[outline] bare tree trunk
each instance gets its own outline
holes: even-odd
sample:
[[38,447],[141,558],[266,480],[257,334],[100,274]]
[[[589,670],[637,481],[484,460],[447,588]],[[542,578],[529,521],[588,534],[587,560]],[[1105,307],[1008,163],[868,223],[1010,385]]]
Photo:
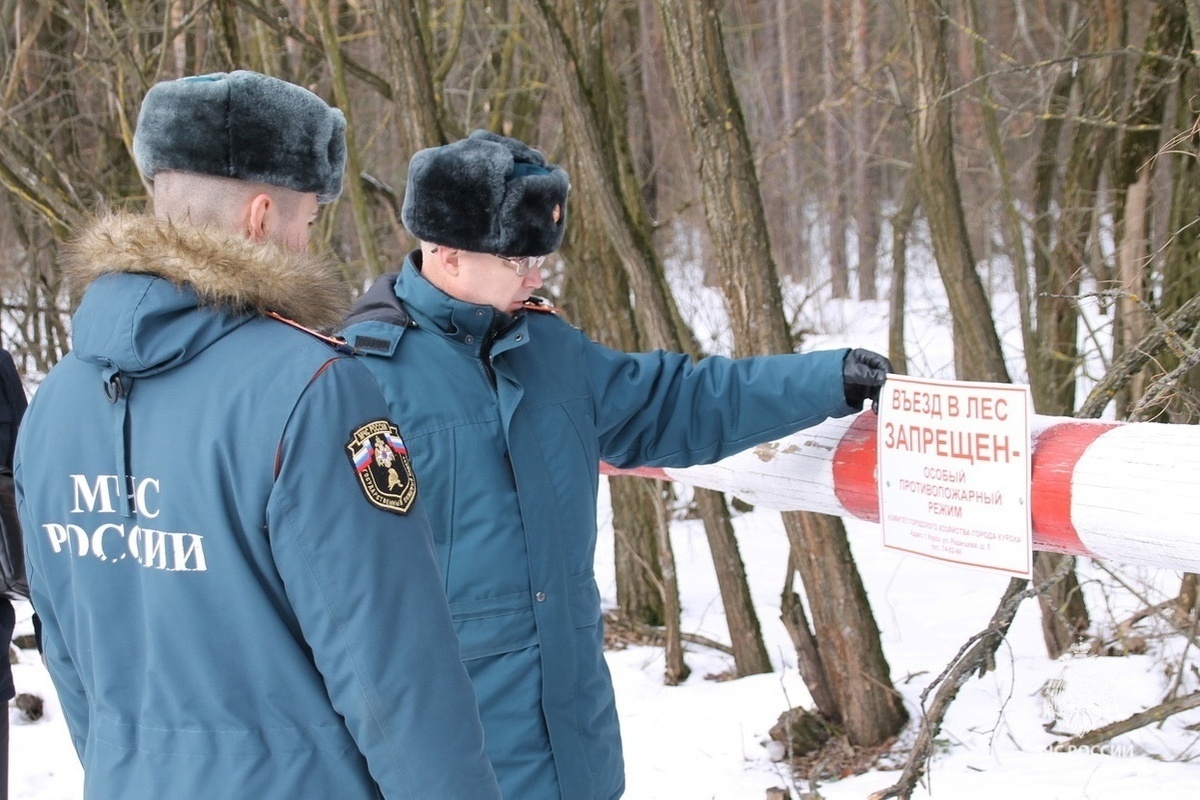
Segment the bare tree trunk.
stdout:
[[799,671],[818,711],[827,719],[833,720],[841,717],[840,707],[832,692],[830,679],[826,673],[818,642],[806,616],[802,600],[793,590],[794,577],[797,569],[794,551],[789,553],[784,587],[781,596],[781,619],[792,641],[797,657]]
[[[785,185],[788,189],[802,186],[802,181],[796,143],[789,131],[797,116],[796,63],[793,52],[793,32],[800,12],[791,0],[775,0],[775,26],[779,62],[780,84],[781,130],[786,139],[783,143],[784,151]],[[811,274],[807,232],[804,216],[805,193],[788,190],[784,195],[784,229],[787,233],[783,242],[777,242],[778,257],[786,273],[801,280]]]
[[[868,301],[877,299],[877,251],[880,229],[878,196],[872,186],[872,159],[870,137],[870,104],[863,98],[852,105],[851,137],[853,142],[852,191],[857,247],[858,300]],[[850,43],[852,54],[852,77],[860,99],[867,96],[860,89],[866,85],[869,54],[868,20],[869,8],[865,0],[850,0]]]
[[[1076,69],[1067,65],[1061,69],[1045,105],[1041,136],[1034,166],[1033,189],[1033,219],[1032,232],[1034,285],[1021,307],[1023,338],[1034,406],[1040,413],[1052,413],[1052,409],[1063,409],[1054,385],[1059,381],[1058,372],[1051,369],[1057,360],[1041,337],[1041,327],[1051,323],[1049,315],[1051,303],[1043,294],[1049,290],[1054,261],[1053,244],[1055,237],[1055,194],[1060,158],[1059,149],[1065,133],[1067,112],[1076,78]],[[1068,39],[1071,53],[1081,48],[1083,30],[1076,30]]]
[[[1074,385],[1074,365],[1065,363],[1051,353],[1041,333],[1045,326],[1071,331],[1063,336],[1073,336],[1074,307],[1070,305],[1073,301],[1047,297],[1046,293],[1056,269],[1056,256],[1051,246],[1054,236],[1051,208],[1059,159],[1058,148],[1062,137],[1071,90],[1076,82],[1074,68],[1064,68],[1054,83],[1048,103],[1034,174],[1033,276],[1036,292],[1024,289],[1019,275],[1017,288],[1022,297],[1022,330],[1035,408],[1044,413],[1069,413],[1073,407]],[[1089,626],[1090,620],[1075,572],[1063,572],[1063,581],[1048,586],[1038,597],[1044,640],[1048,655],[1054,659],[1065,652]],[[1038,551],[1034,556],[1034,570],[1040,576],[1059,573],[1066,556]],[[1083,40],[1082,27],[1067,37],[1071,48],[1079,47]],[[1061,405],[1069,393],[1072,402],[1065,407]],[[1036,310],[1032,319],[1026,309]]]
[[915,176],[910,175],[906,183],[901,207],[892,218],[892,286],[889,301],[889,358],[896,374],[908,374],[905,334],[907,254],[907,239],[919,202],[919,193]]
[[655,140],[648,95],[652,90],[647,73],[652,67],[654,50],[647,24],[643,24],[644,19],[653,19],[651,0],[637,0],[636,4],[631,2],[626,8],[627,27],[636,35],[635,58],[631,59],[635,73],[627,82],[629,97],[629,135],[636,174],[645,176],[642,182],[642,193],[647,212],[653,220],[659,217],[659,206],[658,177],[655,161]]
[[[1036,409],[1045,414],[1070,414],[1075,409],[1078,317],[1076,301],[1084,271],[1095,216],[1101,212],[1097,199],[1102,163],[1094,154],[1108,150],[1113,136],[1110,126],[1096,122],[1115,119],[1114,99],[1121,84],[1119,62],[1118,58],[1093,60],[1080,68],[1081,106],[1064,173],[1057,234],[1037,287],[1037,354],[1031,365]],[[1090,625],[1090,618],[1074,571],[1039,595],[1045,643],[1050,657],[1059,657]],[[1125,41],[1124,9],[1118,0],[1088,0],[1086,47],[1089,52],[1115,52]],[[1056,573],[1065,556],[1044,552],[1035,554],[1034,569],[1040,575]]]
[[[691,3],[680,0],[659,0],[671,71],[696,152],[706,154],[698,163],[706,216],[729,312],[737,356],[792,351],[792,342],[782,310],[778,281],[769,243],[758,180],[742,114],[727,66],[718,11],[712,0]],[[839,518],[815,514],[785,514],[785,525],[808,594],[817,640],[822,643],[822,660],[850,742],[860,745],[878,744],[897,732],[907,715],[891,685],[890,671],[882,652],[877,630]]]
[[772,672],[773,668],[763,639],[760,622],[754,608],[744,566],[723,494],[712,490],[696,489],[695,499],[704,520],[712,520],[714,524],[706,524],[706,531],[729,629],[731,645],[738,677]]
[[[1200,252],[1200,232],[1195,224],[1196,211],[1200,206],[1200,163],[1195,154],[1200,151],[1200,123],[1189,100],[1199,88],[1200,52],[1196,49],[1200,34],[1200,1],[1186,0],[1186,30],[1192,44],[1191,60],[1175,83],[1175,117],[1171,129],[1178,132],[1173,138],[1168,152],[1155,156],[1170,162],[1172,180],[1167,229],[1169,236],[1163,256],[1163,285],[1160,312],[1164,315],[1174,313],[1193,298],[1200,296],[1200,274],[1195,268]],[[1200,370],[1193,369],[1181,378],[1176,397],[1167,403],[1171,420],[1195,422],[1200,416],[1197,412],[1197,400],[1200,396]],[[1200,611],[1200,574],[1186,573],[1182,578],[1174,616],[1180,628],[1194,623]],[[1156,358],[1165,374],[1179,366],[1180,357],[1171,348]]]
[[[1000,188],[1001,233],[1014,267],[1014,283],[1019,297],[1023,300],[1021,317],[1022,339],[1027,353],[1035,353],[1037,346],[1029,314],[1024,311],[1030,301],[1029,268],[1010,172],[993,106],[990,102],[990,83],[985,77],[981,77],[981,93],[985,101],[980,104],[981,123],[992,157],[992,162]],[[1090,624],[1088,613],[1074,571],[1063,571],[1062,580],[1052,584],[1039,598],[1045,644],[1051,657],[1057,657],[1082,636]],[[1059,554],[1039,552],[1034,554],[1034,579],[1040,583],[1046,576],[1058,573],[1065,559]],[[973,47],[975,71],[980,76],[988,76],[990,69],[986,62],[983,42],[976,39]],[[978,30],[979,18],[977,6],[973,2],[968,5],[968,26]]]
[[410,154],[421,148],[436,146],[447,142],[446,132],[441,119],[442,104],[434,84],[431,47],[428,26],[420,23],[419,8],[426,5],[418,0],[372,0],[373,13],[378,20],[387,70],[396,95],[403,100],[396,118],[401,141]]
[[659,522],[666,517],[661,508],[664,499],[653,492],[658,483],[635,477],[613,477],[609,482],[613,518],[615,575],[618,611],[621,618],[632,623],[665,628],[668,618],[665,608],[666,594],[677,594],[677,587],[668,587],[663,580],[663,571],[659,559]]
[[942,0],[906,0],[910,43],[914,60],[915,106],[911,113],[915,170],[920,188],[921,202],[929,227],[934,253],[953,317],[956,374],[959,379],[1010,382],[987,296],[977,271],[969,239],[953,155],[953,128],[944,30],[948,13]]
[[893,686],[878,628],[846,538],[841,518],[822,514],[789,512],[782,515],[798,570],[805,587],[821,662],[838,712],[834,719],[845,731],[851,744],[866,746],[881,744],[899,731],[909,716]]
[[[823,113],[824,121],[824,146],[826,181],[830,206],[826,209],[831,291],[834,298],[849,298],[848,257],[846,243],[846,222],[848,207],[848,199],[844,188],[845,180],[840,125],[832,108],[826,108]],[[823,48],[822,71],[826,100],[834,96],[837,84],[835,73],[839,62],[835,51],[836,33],[836,20],[840,15],[840,5],[832,0],[822,0],[822,36]]]
[[677,0],[657,0],[668,50],[670,72],[689,128],[694,151],[705,155],[698,163],[706,220],[730,317],[735,357],[792,350],[791,336],[781,312],[783,304],[767,232],[758,179],[741,109],[726,63],[716,7],[710,0],[690,4]]
[[[604,94],[604,87],[595,85],[586,70],[585,43],[591,40],[573,35],[565,24],[578,9],[566,0],[527,0],[531,5],[531,18],[539,27],[551,62],[561,65],[560,81],[563,130],[572,160],[570,173],[580,192],[596,196],[596,212],[603,229],[607,231],[619,263],[625,267],[631,293],[637,298],[636,313],[639,329],[648,347],[659,347],[679,339],[677,333],[687,328],[669,294],[662,268],[651,242],[652,221],[647,214],[639,183],[632,171],[632,159],[620,124],[619,109],[613,109]],[[584,27],[584,33],[595,31]]]
[[1175,603],[1174,620],[1179,627],[1185,629],[1194,624],[1200,611],[1200,574],[1186,572],[1181,581],[1180,591]]
[[366,273],[371,276],[377,276],[383,273],[378,247],[370,216],[367,197],[363,188],[360,152],[357,143],[356,133],[336,23],[328,4],[320,4],[321,12],[318,16],[321,38],[325,48],[331,74],[335,104],[342,110],[347,122],[345,135],[346,159],[345,194],[350,203],[358,237],[359,247]]
[[[972,52],[982,101],[979,105],[980,120],[999,188],[998,211],[1000,217],[998,225],[1006,252],[1013,264],[1014,286],[1020,302],[1020,321],[1024,353],[1034,353],[1036,348],[1031,319],[1028,310],[1031,306],[1030,276],[1030,263],[1027,257],[1022,224],[1014,184],[1014,177],[1009,166],[991,92],[991,82],[987,77],[992,71],[986,60],[986,43],[982,37],[972,37]],[[967,27],[971,30],[982,30],[977,0],[967,2]]]
[[[1103,161],[1096,154],[1110,151],[1114,129],[1106,122],[1115,119],[1113,105],[1121,93],[1119,58],[1084,61],[1078,66],[1079,120],[1069,147],[1058,205],[1061,210],[1053,236],[1045,241],[1053,241],[1044,275],[1040,275],[1036,301],[1038,342],[1034,387],[1035,407],[1042,414],[1069,414],[1075,405],[1076,373],[1079,362],[1077,297],[1085,266],[1089,265],[1090,238],[1096,216],[1100,211],[1097,199]],[[1084,16],[1088,19],[1083,47],[1086,52],[1115,52],[1124,45],[1124,26],[1116,22],[1122,18],[1120,0],[1086,0]]]
[[[565,132],[572,152],[579,154],[571,172],[582,183],[583,191],[597,199],[597,212],[618,256],[613,262],[623,265],[632,294],[636,299],[635,316],[640,339],[649,348],[664,348],[699,356],[700,351],[671,297],[664,271],[651,243],[652,225],[633,165],[619,105],[615,102],[607,63],[580,62],[578,45],[595,26],[576,20],[572,28],[581,32],[572,39],[562,21],[572,19],[578,8],[554,7],[549,0],[535,0],[537,22],[543,27],[560,63],[580,65],[580,71],[568,69],[564,102]],[[719,517],[705,519],[705,528],[715,553],[737,552],[731,528]],[[770,668],[754,655],[766,651],[761,643],[756,647],[740,647],[734,652],[738,674],[750,674]],[[749,596],[748,588],[722,597],[730,620],[754,618],[753,606],[740,607]],[[667,597],[667,624],[678,629],[678,619],[670,616],[671,597]],[[668,666],[668,673],[682,673],[682,663]],[[733,640],[743,641],[746,631],[730,632]],[[712,513],[718,513],[718,504],[701,504]],[[745,584],[744,571],[730,580]],[[589,58],[597,55],[594,47],[589,49]],[[663,563],[664,576],[669,565]]]
[[[665,669],[664,680],[667,685],[677,685],[685,681],[690,674],[690,669],[684,661],[683,654],[682,638],[678,621],[681,617],[681,604],[679,599],[678,580],[670,537],[670,525],[663,506],[660,502],[655,508],[660,512],[655,525],[658,547],[658,558],[661,568],[663,583],[664,615],[667,620],[675,620],[673,632],[672,625],[668,624],[664,653]],[[660,481],[649,482],[652,491],[660,498],[665,495],[665,487]]]
[[[1118,198],[1123,194],[1124,200],[1120,215],[1123,222],[1117,251],[1117,281],[1121,291],[1116,303],[1120,323],[1117,327],[1119,334],[1114,350],[1118,352],[1127,349],[1143,338],[1150,324],[1146,312],[1138,303],[1147,296],[1149,285],[1147,270],[1148,248],[1147,219],[1151,188],[1151,170],[1146,164],[1133,182],[1123,187],[1118,187]],[[1128,383],[1129,401],[1118,404],[1127,408],[1132,399],[1142,397],[1149,375],[1140,372]]]
[[[1034,552],[1033,567],[1033,579],[1035,584],[1047,586],[1038,596],[1043,637],[1049,657],[1055,659],[1069,651],[1073,645],[1083,640],[1090,623],[1090,618],[1078,579],[1073,567],[1067,568],[1067,563],[1073,556],[1043,551]],[[1062,577],[1055,581],[1048,581],[1049,577],[1058,574]]]
[[[1156,157],[1171,162],[1171,193],[1167,224],[1168,237],[1163,250],[1163,273],[1160,312],[1163,316],[1171,315],[1200,293],[1200,271],[1195,268],[1200,259],[1200,228],[1195,222],[1200,203],[1200,163],[1195,154],[1200,152],[1200,121],[1190,103],[1190,98],[1200,91],[1200,66],[1193,65],[1181,75],[1177,85],[1175,102],[1176,116],[1172,129],[1177,131],[1167,152]],[[1195,422],[1200,418],[1200,370],[1192,369],[1182,378],[1176,398],[1167,405],[1172,421]],[[1172,349],[1156,355],[1164,373],[1171,372],[1179,366],[1181,359]],[[1193,38],[1200,38],[1200,34],[1193,33]]]
[[[610,482],[613,518],[618,611],[624,622],[666,627],[667,681],[676,681],[687,672],[680,637],[678,588],[666,531],[659,529],[667,523],[662,488],[655,482],[632,478],[614,478]],[[598,207],[602,194],[598,191],[573,192],[573,222],[562,252],[572,267],[567,273],[566,296],[571,298],[569,308],[581,326],[599,341],[617,349],[634,352],[647,349],[637,316],[630,307],[630,281],[626,270],[602,268],[620,261]],[[601,48],[591,51],[595,60],[586,64],[595,97],[604,98],[609,92]]]
[[[628,623],[666,628],[667,682],[678,681],[689,671],[684,662],[679,617],[679,593],[668,536],[666,506],[667,496],[658,482],[616,476],[609,481],[613,518],[613,557],[616,568],[618,613]],[[564,252],[569,266],[564,287],[583,329],[608,346],[629,352],[648,349],[630,301],[629,277],[594,206],[599,201],[594,192],[574,192],[574,209]],[[584,63],[595,96],[605,97],[614,91],[606,84],[614,79],[604,63],[604,50],[597,42]],[[629,10],[617,35],[635,39],[639,36],[636,10]],[[640,74],[630,74],[630,83],[640,83]],[[588,18],[586,26],[598,24],[595,19]],[[640,132],[648,139],[648,129]]]
[[[1177,55],[1184,47],[1187,36],[1186,18],[1182,7],[1157,4],[1152,10],[1142,54],[1135,71],[1129,107],[1123,114],[1125,124],[1113,170],[1114,215],[1117,223],[1117,278],[1121,291],[1117,301],[1120,339],[1115,343],[1115,356],[1144,337],[1150,325],[1148,310],[1141,305],[1151,296],[1151,288],[1156,282],[1153,270],[1161,261],[1152,257],[1149,232],[1153,202],[1154,176],[1170,162],[1156,157],[1160,148],[1170,94],[1180,79]],[[1147,384],[1155,375],[1149,371],[1134,377],[1117,401],[1120,408],[1127,408],[1142,397]]]

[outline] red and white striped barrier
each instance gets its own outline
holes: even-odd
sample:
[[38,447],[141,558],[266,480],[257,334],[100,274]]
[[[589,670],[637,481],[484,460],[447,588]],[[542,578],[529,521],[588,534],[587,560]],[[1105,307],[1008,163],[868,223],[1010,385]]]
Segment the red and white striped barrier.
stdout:
[[[1034,415],[1031,419],[1033,445],[1031,503],[1034,549],[1200,573],[1200,425],[1104,422]],[[752,448],[713,464],[686,468],[620,470],[602,464],[605,475],[633,475],[670,480],[733,494],[755,505],[771,509],[811,511],[878,522],[876,414],[869,412],[828,421],[787,437]]]

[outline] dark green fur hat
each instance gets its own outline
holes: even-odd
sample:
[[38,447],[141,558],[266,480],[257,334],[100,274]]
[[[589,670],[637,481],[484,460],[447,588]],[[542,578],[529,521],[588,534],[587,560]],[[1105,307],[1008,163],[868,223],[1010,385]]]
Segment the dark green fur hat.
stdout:
[[424,241],[470,251],[515,257],[546,255],[559,248],[565,229],[569,179],[564,169],[547,162],[543,154],[519,141],[478,129],[467,138],[445,146],[421,150],[411,158],[401,218],[409,233]]
[[183,171],[279,186],[303,193],[317,193],[319,202],[329,203],[341,194],[345,157],[345,116],[305,88],[248,70],[228,73],[214,73],[158,83],[149,90],[142,103],[133,144],[134,157],[143,175],[151,182],[159,171]]

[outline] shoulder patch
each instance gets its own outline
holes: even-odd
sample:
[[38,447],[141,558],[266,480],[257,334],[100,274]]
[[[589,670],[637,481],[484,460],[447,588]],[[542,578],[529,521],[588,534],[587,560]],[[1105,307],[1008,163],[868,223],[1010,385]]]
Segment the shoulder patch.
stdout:
[[384,510],[403,515],[409,512],[417,497],[417,484],[405,444],[396,425],[386,419],[379,419],[367,423],[354,430],[345,447],[362,490],[370,503]]
[[547,299],[532,294],[522,305],[525,310],[556,315],[559,313],[559,309],[553,306]]

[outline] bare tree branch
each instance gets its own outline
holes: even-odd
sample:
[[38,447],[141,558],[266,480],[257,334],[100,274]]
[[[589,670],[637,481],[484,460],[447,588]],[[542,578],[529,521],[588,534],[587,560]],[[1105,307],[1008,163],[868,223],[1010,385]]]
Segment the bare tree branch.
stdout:
[[1200,322],[1200,294],[1189,300],[1164,320],[1159,321],[1148,334],[1118,357],[1106,374],[1094,387],[1074,416],[1081,418],[1098,418],[1106,406],[1140,369],[1164,348],[1169,346],[1182,356],[1186,343],[1184,338],[1190,336]]
[[1086,732],[1067,740],[1049,745],[1048,750],[1058,752],[1097,745],[1110,740],[1115,737],[1140,728],[1155,722],[1161,722],[1172,715],[1200,706],[1200,690],[1165,702],[1139,713],[1134,714],[1127,718]]
[[971,637],[951,660],[946,669],[926,687],[921,696],[922,705],[930,691],[937,687],[933,702],[923,716],[920,730],[900,779],[892,786],[871,795],[869,800],[884,800],[895,797],[906,799],[910,797],[917,782],[926,771],[931,751],[945,715],[961,688],[977,670],[981,676],[994,667],[994,655],[1004,638],[1022,601],[1039,594],[1073,570],[1074,559],[1068,558],[1061,563],[1056,571],[1043,582],[1032,586],[1026,580],[1015,578],[1010,581],[987,628]]
[[[293,39],[308,49],[324,58],[327,54],[319,34],[315,35],[298,27],[289,17],[270,13],[259,4],[250,0],[234,0],[237,4],[272,30],[279,34]],[[394,100],[392,88],[387,80],[343,52],[340,57],[345,71],[366,83],[387,100]]]

